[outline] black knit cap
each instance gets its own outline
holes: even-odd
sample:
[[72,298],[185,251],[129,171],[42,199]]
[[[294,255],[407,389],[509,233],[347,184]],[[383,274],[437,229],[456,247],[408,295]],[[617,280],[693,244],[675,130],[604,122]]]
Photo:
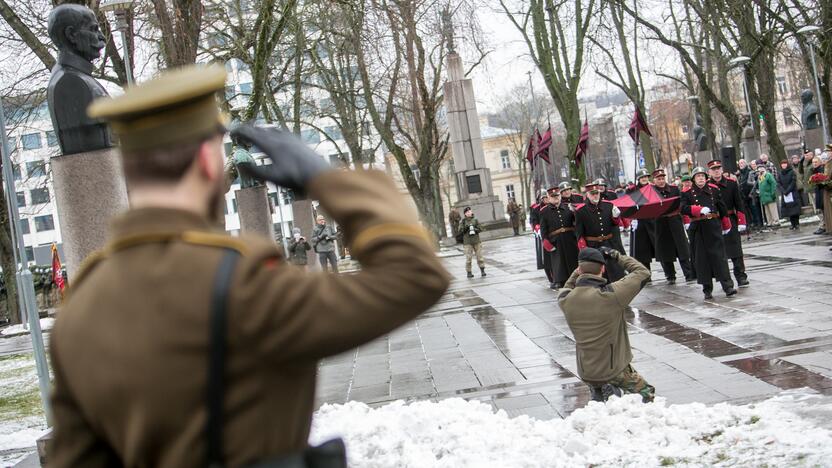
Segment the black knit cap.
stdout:
[[578,261],[579,263],[584,262],[591,262],[600,264],[605,265],[604,257],[602,253],[598,250],[594,248],[587,247],[579,252]]

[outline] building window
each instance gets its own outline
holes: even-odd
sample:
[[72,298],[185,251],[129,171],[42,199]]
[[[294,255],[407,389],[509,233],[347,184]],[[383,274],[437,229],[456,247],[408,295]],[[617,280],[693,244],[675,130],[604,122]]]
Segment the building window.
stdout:
[[282,240],[283,235],[282,231],[282,227],[280,223],[273,223],[274,234],[275,240],[280,241]]
[[253,86],[251,82],[247,83],[241,83],[240,86],[240,93],[245,96],[250,96],[252,93]]
[[38,204],[49,203],[50,199],[48,188],[39,188],[30,190],[31,201],[32,199],[32,204]]
[[14,153],[16,150],[17,140],[15,137],[7,136],[8,148],[10,152],[10,153]]
[[505,190],[507,198],[507,200],[514,199],[515,197],[515,189],[513,184],[510,184],[505,186]]
[[238,207],[236,198],[234,198],[231,200],[232,204],[232,211],[233,213],[237,213],[238,211]]
[[45,215],[43,216],[38,216],[34,218],[35,224],[35,231],[40,232],[54,230],[54,221],[52,215]]
[[53,131],[46,131],[46,137],[47,145],[50,147],[54,147],[58,146],[58,140],[55,132]]
[[46,175],[45,166],[45,161],[35,161],[26,163],[27,172],[29,175],[29,177],[38,177]]
[[793,114],[790,108],[787,107],[783,109],[784,120],[784,124],[787,126],[791,126],[795,125],[794,115]]
[[24,192],[20,191],[22,192],[16,192],[17,204],[18,207],[25,207],[26,205],[26,201]]
[[776,81],[779,93],[783,96],[785,96],[788,90],[785,77],[776,77]]
[[318,131],[314,129],[301,130],[301,138],[304,143],[311,144],[316,144],[320,143],[320,135]]
[[501,168],[504,169],[511,169],[509,151],[504,149],[500,151]]
[[31,262],[34,261],[33,247],[29,246],[25,246],[24,248],[24,252],[26,259],[27,262]]
[[13,176],[15,181],[20,181],[22,178],[21,168],[19,164],[14,164],[13,167]]
[[273,209],[277,209],[279,205],[278,196],[276,192],[271,192],[267,194],[270,201],[270,204]]
[[293,203],[294,199],[294,195],[292,190],[290,189],[281,189],[282,200],[284,205],[287,205]]
[[34,133],[30,134],[26,134],[21,136],[21,140],[22,144],[24,150],[32,150],[41,148],[42,146],[40,133]]
[[28,219],[25,219],[25,218],[20,220],[20,233],[23,234],[29,234],[30,232],[30,225]]
[[335,140],[340,140],[342,139],[342,135],[340,129],[336,126],[329,126],[324,128],[325,132],[330,139]]

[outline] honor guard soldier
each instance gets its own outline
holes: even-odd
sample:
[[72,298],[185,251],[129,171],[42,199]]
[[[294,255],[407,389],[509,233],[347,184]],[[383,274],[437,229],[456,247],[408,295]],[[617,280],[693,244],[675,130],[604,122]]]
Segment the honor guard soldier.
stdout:
[[608,189],[606,181],[602,178],[597,178],[594,184],[600,187],[601,195],[601,199],[610,201],[618,198],[618,195],[613,191]]
[[726,258],[723,236],[730,232],[730,222],[725,205],[722,200],[720,190],[716,185],[709,183],[706,170],[701,167],[696,167],[693,172],[693,184],[690,190],[682,192],[681,205],[682,214],[690,217],[690,226],[689,233],[693,252],[694,265],[698,283],[702,285],[704,294],[706,299],[712,299],[713,283],[714,278],[719,281],[726,295],[730,297],[736,294],[729,272]]
[[561,197],[561,203],[571,203],[575,204],[584,203],[584,197],[579,194],[573,193],[573,188],[570,182],[561,182],[558,187]]
[[[656,259],[660,262],[668,284],[675,284],[676,278],[675,261],[678,259],[686,281],[691,281],[695,279],[695,274],[690,259],[690,249],[682,218],[679,211],[663,215],[655,220],[655,235]],[[668,184],[665,171],[660,168],[652,173],[654,188],[661,197],[665,199],[682,196],[679,187]]]
[[749,285],[745,268],[741,237],[743,232],[747,230],[747,225],[741,191],[737,182],[724,176],[721,161],[713,160],[707,163],[711,183],[719,187],[722,200],[726,207],[728,216],[731,220],[731,231],[724,237],[726,257],[732,261],[734,274],[738,287],[744,287]]
[[[633,220],[630,227],[632,234],[630,245],[632,256],[639,261],[649,270],[651,261],[655,256],[655,220],[651,219],[644,219],[640,220]],[[638,171],[635,187],[631,191],[638,190],[646,186],[650,185],[649,178],[650,174],[646,170],[642,169]]]
[[540,230],[544,240],[544,245],[549,247],[555,284],[549,286],[553,289],[560,289],[577,266],[577,257],[578,253],[577,240],[575,236],[574,215],[568,204],[561,203],[561,195],[556,191],[549,194],[549,208],[541,213]]
[[[619,209],[611,203],[600,199],[600,188],[592,183],[585,185],[586,195],[586,203],[575,212],[575,231],[579,249],[590,247],[597,248],[610,247],[624,254],[624,250],[620,235],[620,228],[623,224]],[[624,270],[619,267],[617,263],[613,262],[606,267],[607,277],[612,282],[618,280],[624,275]]]
[[[285,261],[272,239],[230,236],[220,229],[225,198],[223,139],[225,132],[215,95],[226,87],[224,68],[189,66],[165,73],[145,83],[128,88],[122,96],[95,101],[88,110],[89,117],[108,122],[118,138],[131,208],[113,222],[109,245],[85,260],[76,275],[52,332],[50,349],[55,381],[52,399],[54,438],[49,457],[49,467],[122,466],[188,467],[265,465],[289,467],[323,454],[308,447],[318,360],[353,348],[392,331],[431,307],[447,289],[449,277],[434,253],[434,244],[387,175],[376,171],[335,171],[289,132],[244,126],[232,133],[263,151],[273,164],[248,168],[252,177],[311,194],[342,228],[351,252],[364,266],[356,275],[309,274]],[[343,445],[335,443],[324,448],[343,454]]]
[[548,206],[548,194],[545,190],[540,193],[537,203],[532,205],[530,209],[530,221],[534,233],[535,241],[536,261],[538,270],[544,270],[551,288],[553,281],[551,270],[551,260],[543,245],[543,238],[540,231],[541,212]]

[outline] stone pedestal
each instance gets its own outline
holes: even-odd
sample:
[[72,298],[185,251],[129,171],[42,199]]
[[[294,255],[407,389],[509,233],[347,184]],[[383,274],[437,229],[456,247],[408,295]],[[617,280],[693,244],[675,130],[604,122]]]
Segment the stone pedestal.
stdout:
[[[307,239],[312,247],[312,242],[311,237],[315,223],[312,200],[307,199],[296,199],[292,202],[293,220],[293,228],[300,229],[301,235]],[[320,269],[318,259],[314,249],[310,249],[307,254],[308,265],[310,269]]]
[[742,158],[750,162],[750,161],[759,159],[761,152],[760,143],[756,140],[744,140],[740,143],[742,154]]
[[117,148],[110,148],[101,150],[52,157],[50,161],[57,209],[66,258],[64,260],[70,282],[84,258],[94,251],[103,247],[106,243],[108,228],[111,218],[125,211],[128,206],[127,192]]
[[694,167],[700,166],[702,167],[706,167],[707,163],[713,159],[713,156],[710,150],[704,150],[702,151],[696,151],[694,155]]
[[819,149],[823,150],[824,146],[823,134],[823,130],[820,128],[811,129],[805,130],[804,137],[805,144],[806,148],[812,151]]
[[274,240],[274,231],[271,214],[266,185],[245,188],[235,191],[235,195],[238,207],[238,214],[240,222],[241,233],[247,235],[259,235]]

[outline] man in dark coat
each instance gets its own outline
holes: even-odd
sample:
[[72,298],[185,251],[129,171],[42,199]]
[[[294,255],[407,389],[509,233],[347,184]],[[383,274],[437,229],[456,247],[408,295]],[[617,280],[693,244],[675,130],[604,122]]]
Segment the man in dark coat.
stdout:
[[[631,232],[632,234],[630,246],[631,250],[631,255],[639,261],[649,270],[651,261],[655,256],[656,245],[655,234],[655,220],[651,219],[642,219],[640,220],[633,220],[631,226]],[[640,189],[650,184],[649,179],[649,173],[643,169],[637,173],[637,181],[635,187],[630,192]]]
[[541,214],[540,230],[544,245],[551,247],[552,267],[554,275],[554,282],[551,289],[560,289],[577,266],[578,248],[574,225],[574,214],[570,209],[568,203],[561,203],[561,196],[557,191],[549,194],[550,207]]
[[608,189],[606,181],[602,178],[598,178],[594,183],[596,185],[600,187],[601,195],[601,200],[613,200],[618,198],[618,195],[613,191]]
[[780,164],[781,169],[780,176],[777,181],[781,196],[781,217],[789,217],[790,225],[790,230],[795,230],[799,229],[799,218],[801,211],[801,200],[797,182],[797,175],[788,161],[784,160]]
[[693,172],[694,183],[691,189],[682,193],[681,204],[681,213],[691,218],[689,233],[694,254],[694,264],[698,283],[702,285],[705,299],[712,299],[713,283],[714,277],[718,280],[727,296],[732,296],[736,294],[726,260],[723,236],[729,233],[731,228],[731,220],[728,216],[728,212],[721,198],[721,192],[718,186],[708,181],[706,170],[701,167],[696,167]]
[[548,193],[542,190],[537,204],[532,205],[530,212],[530,218],[532,227],[535,234],[535,245],[538,270],[543,269],[552,288],[554,281],[551,268],[551,259],[547,252],[543,247],[542,243],[543,239],[540,229],[540,224],[542,217],[542,211],[548,207]]
[[[600,188],[592,183],[585,186],[587,203],[575,211],[575,234],[578,240],[579,249],[590,247],[597,248],[610,247],[624,254],[624,250],[620,235],[620,227],[623,223],[619,209],[609,202],[601,200]],[[611,283],[624,276],[624,270],[618,266],[616,262],[611,262],[606,269],[607,277]]]
[[573,193],[573,188],[570,182],[563,182],[559,184],[558,188],[561,195],[561,203],[584,203],[584,197],[579,194]]
[[708,163],[709,182],[717,186],[721,193],[721,198],[726,208],[728,216],[731,222],[730,231],[724,238],[725,250],[726,257],[730,259],[733,264],[733,271],[739,287],[748,286],[749,282],[745,271],[744,258],[741,239],[741,233],[746,232],[747,226],[741,192],[736,181],[724,177],[721,162],[717,160],[713,160]]
[[[656,258],[661,264],[668,284],[676,284],[676,272],[674,262],[678,259],[687,282],[696,279],[690,259],[690,250],[681,215],[677,211],[662,216],[655,220],[655,236]],[[679,187],[667,184],[666,174],[663,169],[657,169],[652,174],[654,186],[658,194],[664,199],[682,196]]]

